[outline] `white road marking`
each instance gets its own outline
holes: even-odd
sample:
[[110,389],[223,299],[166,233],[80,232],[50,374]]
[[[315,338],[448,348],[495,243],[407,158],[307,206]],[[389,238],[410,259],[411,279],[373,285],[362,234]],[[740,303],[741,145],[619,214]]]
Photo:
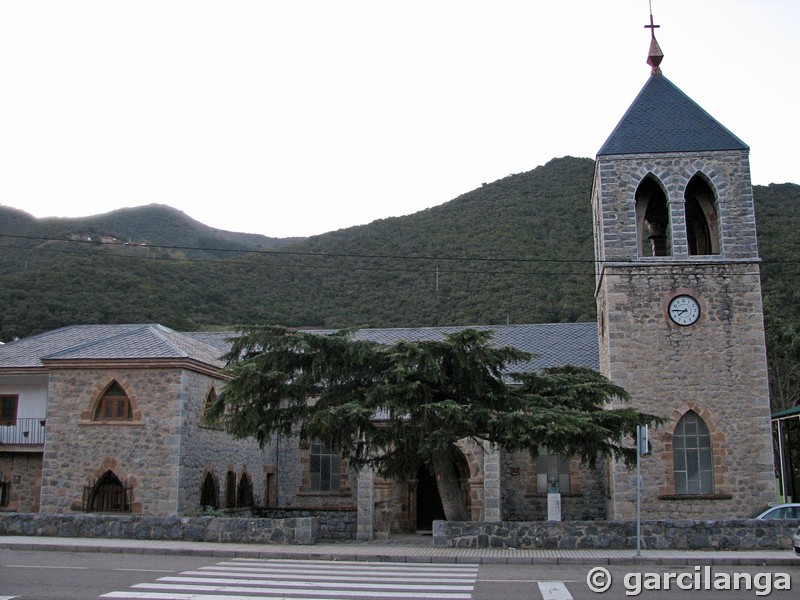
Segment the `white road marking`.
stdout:
[[292,598],[299,600],[391,599],[426,600],[470,600],[480,565],[464,564],[412,564],[404,563],[341,561],[298,561],[274,559],[236,559],[162,578],[152,583],[139,583],[124,591],[114,591],[101,597],[108,598],[138,598],[144,600],[232,600],[245,597],[249,600],[269,600]]
[[6,567],[11,568],[27,568],[36,569],[41,568],[50,570],[54,569],[77,570],[86,570],[90,567],[78,566],[64,566],[42,565],[6,565]]
[[567,589],[563,581],[540,581],[538,584],[540,591],[544,600],[573,600],[573,597]]

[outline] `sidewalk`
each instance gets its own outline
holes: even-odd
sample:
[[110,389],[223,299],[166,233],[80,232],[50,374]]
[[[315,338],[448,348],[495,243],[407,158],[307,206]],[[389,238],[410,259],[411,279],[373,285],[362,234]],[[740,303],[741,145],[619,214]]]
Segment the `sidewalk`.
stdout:
[[709,565],[792,565],[800,568],[800,559],[789,547],[784,551],[768,550],[736,551],[644,550],[637,558],[635,550],[565,550],[478,548],[434,548],[427,538],[404,537],[396,539],[361,542],[354,541],[323,543],[311,545],[263,545],[224,543],[116,539],[38,537],[28,536],[2,536],[0,540],[0,549],[81,552],[127,553],[274,559],[291,559],[428,563],[460,563],[533,565],[540,564],[628,565],[649,564],[688,566]]

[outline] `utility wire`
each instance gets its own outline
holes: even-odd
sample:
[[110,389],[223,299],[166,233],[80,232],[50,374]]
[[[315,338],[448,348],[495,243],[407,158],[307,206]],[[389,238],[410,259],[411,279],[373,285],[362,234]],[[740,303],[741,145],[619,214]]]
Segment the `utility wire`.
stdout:
[[[213,252],[226,252],[234,254],[243,254],[277,256],[293,256],[327,258],[346,258],[437,261],[480,262],[590,264],[617,264],[621,261],[607,261],[592,259],[532,258],[465,257],[447,256],[369,254],[320,252],[308,252],[277,250],[236,249],[226,248],[153,244],[142,244],[122,242],[106,242],[91,240],[80,240],[17,235],[0,233],[0,237],[70,244],[79,244],[99,246],[139,248],[170,250]],[[760,261],[761,264],[800,264],[800,259],[780,260]],[[170,258],[165,260],[179,260],[195,262],[221,262],[208,259]],[[13,246],[3,246],[9,248],[17,248],[21,250],[46,250],[41,248],[24,249]],[[53,248],[46,251],[57,252]]]

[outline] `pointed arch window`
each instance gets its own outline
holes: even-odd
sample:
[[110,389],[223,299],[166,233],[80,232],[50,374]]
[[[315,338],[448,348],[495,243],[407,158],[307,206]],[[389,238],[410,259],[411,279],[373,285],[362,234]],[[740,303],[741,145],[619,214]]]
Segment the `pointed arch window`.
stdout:
[[224,429],[221,418],[215,416],[211,416],[209,412],[211,408],[217,401],[217,395],[215,389],[211,388],[206,397],[200,423],[201,427],[212,429],[220,430]]
[[130,494],[131,488],[124,484],[113,471],[108,470],[92,485],[87,485],[84,490],[84,510],[88,512],[131,512]]
[[714,488],[711,438],[707,425],[701,417],[693,411],[689,411],[680,418],[673,434],[673,456],[675,491],[676,495],[689,495],[714,494]]
[[643,257],[672,256],[672,245],[669,206],[666,194],[653,176],[648,176],[640,183],[635,195],[635,203],[637,226],[637,238],[639,246],[639,255]]
[[240,478],[237,490],[237,507],[248,507],[253,505],[253,487],[251,479],[247,472],[243,472]]
[[710,255],[719,254],[720,250],[717,204],[714,192],[706,180],[699,175],[695,175],[688,183],[685,194],[685,209],[688,250],[690,255]]
[[215,509],[219,508],[219,491],[217,482],[212,473],[210,472],[205,475],[201,489],[201,494],[200,503],[201,507],[207,507]]
[[95,410],[94,417],[94,421],[131,421],[132,417],[131,402],[129,396],[118,382],[113,381],[106,389],[99,401]]
[[226,474],[226,508],[236,508],[237,480],[236,475],[234,471],[230,470]]

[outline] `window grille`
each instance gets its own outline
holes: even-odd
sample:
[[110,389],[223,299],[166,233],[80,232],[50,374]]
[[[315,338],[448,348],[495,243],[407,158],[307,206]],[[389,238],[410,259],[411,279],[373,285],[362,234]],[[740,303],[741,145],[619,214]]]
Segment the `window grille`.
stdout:
[[108,471],[98,480],[90,481],[84,486],[83,499],[83,508],[84,512],[131,512],[132,487],[118,478],[112,471]]

